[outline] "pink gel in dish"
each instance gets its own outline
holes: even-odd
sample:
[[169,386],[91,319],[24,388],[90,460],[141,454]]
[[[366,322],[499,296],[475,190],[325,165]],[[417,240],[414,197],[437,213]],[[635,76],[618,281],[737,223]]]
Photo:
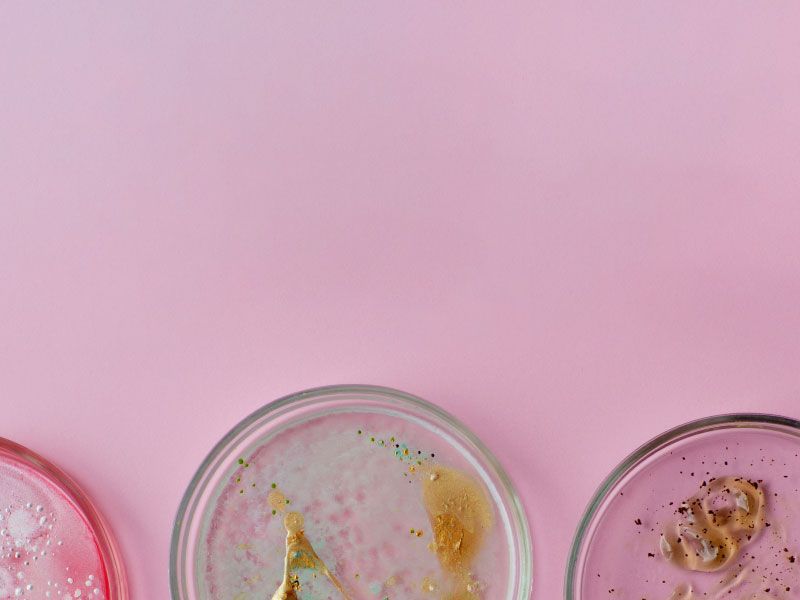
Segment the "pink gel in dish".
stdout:
[[760,428],[734,427],[712,431],[680,441],[645,461],[635,473],[614,490],[594,527],[583,563],[579,599],[584,600],[735,600],[790,599],[800,597],[800,439],[796,434]]
[[109,563],[116,569],[116,557],[109,557],[110,547],[104,532],[94,528],[99,525],[98,518],[74,484],[54,467],[26,449],[0,438],[0,599],[116,600],[124,597],[122,578],[117,572],[109,576]]

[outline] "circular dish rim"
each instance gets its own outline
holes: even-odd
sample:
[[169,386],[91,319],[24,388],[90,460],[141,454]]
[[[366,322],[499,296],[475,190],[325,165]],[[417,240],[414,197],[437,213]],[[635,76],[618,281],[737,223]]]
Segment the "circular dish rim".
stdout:
[[588,548],[585,537],[600,509],[608,498],[608,494],[617,484],[622,479],[638,465],[656,453],[672,444],[698,434],[719,429],[732,428],[741,428],[777,426],[796,430],[800,437],[800,420],[773,414],[752,412],[743,412],[717,415],[696,419],[674,427],[656,436],[640,446],[619,463],[602,482],[590,500],[579,522],[570,547],[564,579],[564,600],[579,600],[578,592],[574,589],[577,574],[576,570],[581,554]]
[[519,593],[522,598],[530,598],[533,584],[532,570],[533,560],[530,530],[526,513],[516,488],[505,470],[495,456],[474,433],[451,414],[434,404],[415,395],[389,387],[363,384],[346,384],[315,387],[281,397],[259,408],[240,421],[220,439],[202,461],[188,485],[176,512],[170,546],[169,567],[170,595],[173,600],[189,600],[190,596],[184,594],[186,581],[180,581],[185,569],[181,563],[184,523],[194,499],[204,482],[214,472],[209,470],[224,451],[257,422],[269,416],[275,417],[293,405],[305,402],[322,401],[332,395],[341,394],[373,395],[392,402],[411,406],[444,421],[473,446],[494,472],[509,501],[507,511],[518,542],[518,553]]
[[127,576],[120,549],[107,522],[95,505],[74,479],[52,462],[25,446],[6,438],[0,437],[0,452],[9,454],[15,459],[27,465],[47,480],[64,494],[87,524],[93,535],[105,570],[109,593],[109,600],[125,600],[129,599]]

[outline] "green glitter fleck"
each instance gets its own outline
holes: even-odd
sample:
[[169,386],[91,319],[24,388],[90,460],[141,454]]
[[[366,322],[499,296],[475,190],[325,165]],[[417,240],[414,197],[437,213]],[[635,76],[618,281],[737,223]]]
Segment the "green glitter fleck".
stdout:
[[277,511],[274,509],[270,512],[272,512],[272,515],[276,515]]
[[238,460],[238,464],[240,464],[240,465],[244,463],[244,459],[240,458]]
[[272,490],[273,489],[277,488],[277,485],[274,481],[271,485]]

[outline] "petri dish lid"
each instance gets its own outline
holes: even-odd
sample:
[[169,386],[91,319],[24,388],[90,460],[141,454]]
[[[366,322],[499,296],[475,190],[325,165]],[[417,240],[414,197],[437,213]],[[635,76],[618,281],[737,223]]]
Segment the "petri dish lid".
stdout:
[[[429,496],[425,502],[426,480],[435,482],[428,490],[436,503],[468,501],[464,521],[470,535],[491,519],[480,542],[465,533],[464,544],[474,544],[475,560],[469,576],[474,576],[476,593],[466,596],[484,599],[528,600],[531,586],[531,554],[527,521],[513,485],[490,451],[456,419],[431,403],[404,392],[376,386],[348,385],[319,388],[297,393],[271,403],[245,418],[219,442],[200,466],[179,508],[174,527],[170,567],[173,600],[272,596],[281,581],[288,527],[283,519],[295,511],[304,516],[305,535],[351,597],[441,597],[450,585],[471,585],[473,581],[448,581],[439,556],[431,550],[437,542]],[[332,589],[322,571],[298,574],[302,600],[344,596]],[[453,485],[437,499],[433,485]],[[482,513],[479,488],[485,492],[487,511]]]
[[[565,585],[565,600],[614,600],[618,598],[671,598],[708,597],[775,598],[800,586],[800,576],[794,555],[800,556],[800,504],[797,500],[800,483],[800,421],[778,415],[743,413],[707,417],[675,427],[650,440],[628,456],[607,477],[590,502],[576,532],[568,561]],[[752,494],[740,490],[756,489]]]
[[103,519],[87,496],[69,476],[47,460],[25,447],[0,437],[0,598],[52,598],[78,600],[124,600],[128,597],[124,571],[118,550]]

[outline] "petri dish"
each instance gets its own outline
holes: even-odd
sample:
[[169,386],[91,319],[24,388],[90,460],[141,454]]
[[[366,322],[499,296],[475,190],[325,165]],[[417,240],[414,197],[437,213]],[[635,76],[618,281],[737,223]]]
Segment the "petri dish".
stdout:
[[755,599],[790,598],[800,592],[800,422],[789,418],[763,414],[732,414],[704,418],[669,430],[632,453],[604,480],[581,520],[571,548],[565,580],[565,599],[570,600],[661,599],[720,598]]
[[0,598],[57,598],[63,600],[123,600],[127,598],[126,581],[119,553],[106,525],[88,498],[68,476],[52,464],[30,450],[11,441],[0,437]]
[[322,598],[432,598],[518,600],[529,598],[531,583],[531,550],[527,522],[517,494],[502,467],[479,440],[445,411],[413,395],[382,387],[351,385],[319,388],[291,395],[269,404],[244,419],[219,442],[202,463],[180,503],[173,532],[170,562],[171,591],[173,599]]

